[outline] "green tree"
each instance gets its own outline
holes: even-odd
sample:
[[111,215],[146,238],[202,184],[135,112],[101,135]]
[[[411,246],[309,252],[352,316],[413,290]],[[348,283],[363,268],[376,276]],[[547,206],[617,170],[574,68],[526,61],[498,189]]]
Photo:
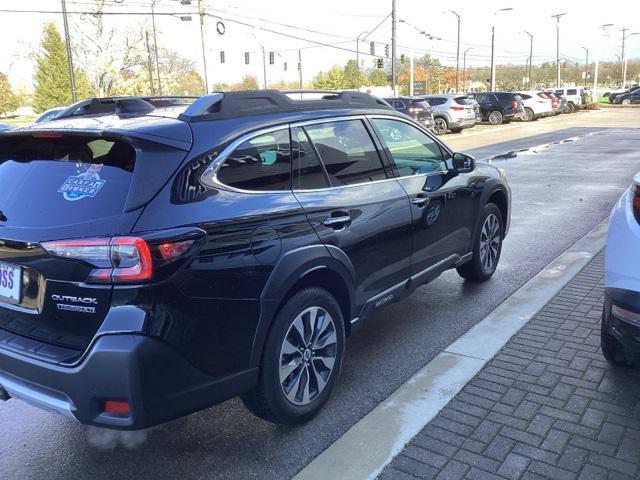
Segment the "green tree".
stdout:
[[374,69],[369,72],[368,77],[368,82],[373,86],[387,86],[389,83],[388,79],[388,75],[386,71],[379,69]]
[[[55,106],[69,104],[72,100],[66,50],[65,44],[54,24],[50,22],[44,25],[41,46],[41,51],[36,58],[36,71],[34,75],[34,81],[35,85],[33,106],[36,111],[41,112]],[[83,98],[91,96],[93,90],[87,76],[84,72],[76,70],[74,76],[76,83],[77,98]]]
[[16,110],[20,105],[20,98],[14,93],[10,83],[8,79],[4,73],[0,73],[0,114],[4,116],[9,112]]
[[367,78],[358,66],[356,60],[349,60],[344,68],[343,74],[343,78],[344,88],[351,89],[357,89],[364,85],[367,81]]
[[332,90],[341,89],[345,88],[344,70],[336,65],[335,65],[326,72],[320,72],[314,77],[313,82],[314,88]]

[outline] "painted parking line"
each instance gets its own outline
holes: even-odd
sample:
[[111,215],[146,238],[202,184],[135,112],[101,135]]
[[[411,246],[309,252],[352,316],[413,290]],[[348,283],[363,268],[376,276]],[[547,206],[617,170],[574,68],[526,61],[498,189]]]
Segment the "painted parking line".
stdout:
[[481,369],[505,344],[525,324],[585,266],[604,246],[607,227],[606,219],[576,242],[478,323],[448,347],[351,428],[295,476],[294,480],[354,480],[375,478],[415,435],[419,433],[437,414]]

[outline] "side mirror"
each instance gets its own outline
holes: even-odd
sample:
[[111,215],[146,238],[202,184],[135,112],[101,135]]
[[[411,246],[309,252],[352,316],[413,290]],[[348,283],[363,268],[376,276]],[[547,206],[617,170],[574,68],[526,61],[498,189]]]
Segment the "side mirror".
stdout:
[[454,170],[458,173],[468,173],[474,170],[476,165],[475,159],[474,157],[460,152],[453,153],[452,161]]

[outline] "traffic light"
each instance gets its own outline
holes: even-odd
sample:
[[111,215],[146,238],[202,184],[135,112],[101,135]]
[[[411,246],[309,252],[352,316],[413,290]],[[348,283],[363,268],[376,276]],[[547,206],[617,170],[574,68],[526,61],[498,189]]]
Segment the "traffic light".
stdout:
[[288,70],[288,66],[287,62],[284,62],[283,67],[284,71],[287,71]]
[[225,62],[225,53],[224,51],[220,51],[220,63],[224,64]]
[[389,55],[389,46],[387,43],[385,46],[385,55],[388,59]]
[[275,61],[275,54],[272,50],[270,53],[269,51],[269,63],[270,65],[274,65]]
[[384,63],[382,58],[378,58],[377,61],[377,67],[378,69],[382,69],[384,67]]
[[245,52],[244,56],[245,58],[245,64],[248,65],[250,64],[250,54],[249,52]]
[[375,55],[375,42],[371,41],[373,42],[370,42],[370,53],[371,55]]
[[403,54],[401,54],[400,59],[401,64],[404,64],[405,62],[405,55]]

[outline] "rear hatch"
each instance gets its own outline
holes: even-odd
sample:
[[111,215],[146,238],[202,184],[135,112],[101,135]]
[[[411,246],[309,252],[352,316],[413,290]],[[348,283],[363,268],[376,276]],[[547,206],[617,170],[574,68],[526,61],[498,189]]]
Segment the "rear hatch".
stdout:
[[468,121],[473,120],[475,121],[476,116],[476,112],[474,107],[472,103],[468,99],[468,97],[464,96],[460,96],[453,99],[453,104],[464,107],[463,110],[464,114],[463,116],[464,120]]
[[433,117],[433,109],[425,100],[415,99],[410,101],[408,110],[412,116],[421,122],[425,122],[430,123]]
[[[112,288],[107,275],[107,281],[87,281],[96,269],[98,258],[109,246],[109,239],[129,234],[145,205],[171,177],[185,156],[185,152],[165,145],[134,138],[123,139],[120,135],[74,132],[28,131],[13,135],[0,135],[0,329],[19,335],[24,338],[0,337],[0,341],[16,342],[29,346],[24,337],[64,348],[83,350],[90,342],[109,310]],[[89,239],[97,245],[84,250],[88,255],[85,260],[74,258],[59,247],[60,240],[71,244]],[[35,341],[30,347],[41,349]],[[107,247],[97,247],[106,240]]]

